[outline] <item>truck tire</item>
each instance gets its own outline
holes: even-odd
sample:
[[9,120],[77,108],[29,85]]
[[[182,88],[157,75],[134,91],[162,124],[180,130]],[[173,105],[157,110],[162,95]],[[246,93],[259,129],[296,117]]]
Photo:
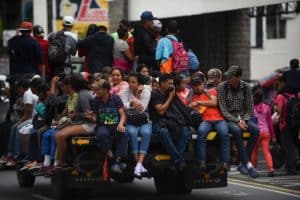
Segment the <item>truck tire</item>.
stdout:
[[174,192],[176,188],[176,178],[174,176],[166,174],[160,174],[159,176],[155,176],[154,178],[154,182],[157,193],[162,194],[169,194]]
[[33,187],[33,186],[35,182],[35,176],[31,175],[33,174],[27,171],[28,170],[24,171],[20,171],[19,169],[16,170],[17,176],[17,180],[20,187]]
[[175,192],[179,194],[183,194],[187,195],[191,193],[193,188],[193,177],[191,173],[190,174],[191,170],[184,170],[186,171],[177,174],[176,179],[176,190]]
[[52,197],[53,196],[56,200],[60,200],[67,199],[68,192],[66,184],[67,184],[65,180],[66,180],[66,176],[64,172],[65,171],[55,171],[55,172],[51,177]]

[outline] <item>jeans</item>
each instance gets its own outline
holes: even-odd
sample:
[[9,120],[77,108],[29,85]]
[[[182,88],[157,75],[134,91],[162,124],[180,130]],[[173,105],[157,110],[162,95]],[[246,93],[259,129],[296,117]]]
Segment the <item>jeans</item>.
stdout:
[[[132,125],[128,124],[126,127],[130,142],[132,153],[135,154],[139,153],[146,154],[148,149],[151,137],[152,131],[152,126],[149,124],[145,124],[139,127]],[[142,138],[139,146],[137,139],[138,134],[139,132]]]
[[206,140],[207,136],[210,131],[215,130],[217,131],[217,137],[219,138],[220,142],[220,162],[224,163],[228,163],[230,159],[230,142],[229,137],[228,128],[227,124],[225,120],[220,120],[218,121],[203,121],[200,125],[198,130],[197,151],[199,157],[199,161],[206,161]]
[[112,147],[112,136],[116,136],[118,139],[117,146],[115,154],[116,157],[127,157],[127,153],[128,137],[126,133],[121,133],[117,131],[116,126],[106,126],[102,125],[96,128],[96,140],[97,140],[99,145],[102,152],[107,153]]
[[159,135],[164,146],[167,152],[170,154],[173,161],[176,162],[183,160],[184,160],[183,156],[182,155],[184,152],[188,143],[190,133],[187,127],[182,127],[181,129],[181,133],[180,137],[179,137],[176,145],[174,144],[171,136],[168,129],[164,127],[162,127],[158,124],[154,124],[153,127],[153,132],[158,134]]
[[51,159],[55,159],[56,147],[55,139],[55,135],[57,131],[53,128],[50,129],[43,133],[41,145],[41,155],[45,156],[46,155],[50,155],[51,157]]
[[21,148],[22,142],[21,135],[16,133],[24,126],[30,124],[32,120],[30,119],[31,120],[27,120],[18,125],[16,124],[12,125],[11,127],[11,131],[9,139],[8,150],[8,154],[12,156],[21,152]]
[[248,140],[246,147],[244,147],[244,145],[242,137],[242,131],[238,125],[236,123],[230,122],[226,123],[228,124],[229,133],[231,133],[234,139],[238,150],[239,156],[240,161],[244,164],[247,164],[250,160],[251,155],[259,135],[259,130],[257,126],[257,125],[250,121],[249,120],[247,124],[248,126],[247,131],[251,132],[250,133],[250,137]]

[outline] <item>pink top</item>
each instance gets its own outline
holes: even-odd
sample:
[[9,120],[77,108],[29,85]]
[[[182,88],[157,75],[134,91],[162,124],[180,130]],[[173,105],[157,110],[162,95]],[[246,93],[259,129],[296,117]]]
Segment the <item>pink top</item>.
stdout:
[[126,81],[122,81],[122,82],[115,86],[112,86],[110,92],[111,94],[115,94],[116,95],[121,96],[121,95],[125,90],[125,89],[129,87],[129,85]]
[[277,95],[275,99],[274,104],[278,106],[279,107],[281,107],[280,124],[280,129],[282,133],[282,130],[286,128],[286,124],[287,110],[287,100],[285,96],[283,95],[291,96],[291,97],[295,95],[292,94],[284,93],[284,95],[280,94]]
[[271,115],[271,111],[270,106],[262,102],[256,105],[255,105],[254,109],[254,113],[258,120],[258,127],[260,131],[261,135],[263,133],[270,133],[271,137],[275,137],[275,134],[272,122]]

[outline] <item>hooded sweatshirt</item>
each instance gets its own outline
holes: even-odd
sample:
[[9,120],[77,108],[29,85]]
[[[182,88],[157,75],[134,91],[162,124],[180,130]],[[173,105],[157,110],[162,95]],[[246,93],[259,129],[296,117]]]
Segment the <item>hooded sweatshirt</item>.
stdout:
[[272,126],[271,111],[269,105],[266,104],[262,102],[256,105],[255,105],[254,109],[254,113],[258,120],[258,127],[260,131],[260,134],[265,133],[270,133],[271,137],[274,137],[275,135],[273,125]]

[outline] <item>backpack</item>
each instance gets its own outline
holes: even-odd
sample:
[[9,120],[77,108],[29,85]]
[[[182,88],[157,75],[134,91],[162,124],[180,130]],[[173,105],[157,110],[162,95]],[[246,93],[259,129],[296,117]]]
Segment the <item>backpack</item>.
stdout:
[[198,70],[200,66],[200,64],[199,60],[192,50],[191,49],[188,51],[189,59],[189,63],[190,69],[194,70]]
[[67,57],[67,53],[65,49],[65,44],[66,36],[65,36],[63,31],[58,31],[55,36],[53,40],[50,42],[48,50],[48,59],[49,63],[59,65],[64,64]]
[[176,41],[172,38],[170,37],[167,37],[171,42],[173,46],[172,61],[172,71],[175,72],[180,72],[185,71],[189,69],[189,56],[188,52],[184,49],[183,44],[184,43]]
[[292,97],[284,94],[283,95],[287,100],[287,108],[286,112],[287,112],[286,120],[287,128],[290,130],[299,130],[300,126],[300,99],[296,97]]

